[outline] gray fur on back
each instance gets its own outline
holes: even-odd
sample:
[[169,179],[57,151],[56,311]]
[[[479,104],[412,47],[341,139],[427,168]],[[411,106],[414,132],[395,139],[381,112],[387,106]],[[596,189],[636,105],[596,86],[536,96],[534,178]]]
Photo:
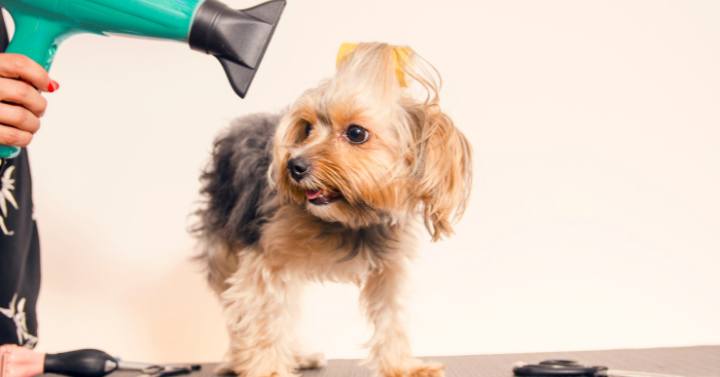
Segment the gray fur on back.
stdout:
[[234,120],[227,131],[220,135],[215,142],[210,163],[201,176],[202,187],[201,192],[205,200],[203,207],[197,212],[200,221],[195,231],[206,242],[216,244],[220,243],[226,250],[255,244],[260,236],[260,229],[276,209],[270,205],[275,194],[268,184],[268,169],[271,162],[272,141],[280,116],[269,114],[254,114]]

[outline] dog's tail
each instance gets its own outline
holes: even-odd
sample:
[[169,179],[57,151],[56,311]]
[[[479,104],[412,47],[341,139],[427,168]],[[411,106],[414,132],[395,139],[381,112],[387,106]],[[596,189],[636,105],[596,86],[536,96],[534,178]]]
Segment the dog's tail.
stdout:
[[216,139],[210,162],[200,178],[202,187],[203,203],[200,209],[196,212],[197,222],[192,231],[199,240],[201,245],[200,254],[194,258],[206,269],[208,281],[213,289],[219,293],[225,290],[227,278],[237,270],[239,257],[242,250],[252,247],[260,238],[261,228],[275,210],[274,195],[268,183],[268,171],[271,160],[272,140],[280,115],[256,114],[237,119],[231,123],[230,127]]

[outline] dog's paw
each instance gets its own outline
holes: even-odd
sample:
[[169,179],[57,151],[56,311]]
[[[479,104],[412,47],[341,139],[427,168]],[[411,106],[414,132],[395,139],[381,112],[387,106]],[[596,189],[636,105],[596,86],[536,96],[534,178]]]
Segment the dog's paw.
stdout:
[[413,368],[409,369],[408,377],[444,377],[445,373],[444,371],[445,367],[439,363],[425,363]]
[[216,366],[213,372],[217,375],[232,375],[236,374],[234,370],[233,369],[232,364],[228,362],[223,362]]
[[290,372],[267,372],[251,371],[245,370],[240,367],[235,366],[230,362],[223,362],[217,366],[214,370],[215,375],[220,376],[229,376],[252,377],[299,377],[298,375]]
[[296,355],[295,360],[298,370],[302,370],[319,369],[324,367],[328,364],[323,353],[315,353],[314,354],[304,355]]
[[444,369],[445,369],[444,365],[437,363],[421,363],[406,369],[397,369],[386,371],[381,373],[382,377],[444,377],[445,375]]

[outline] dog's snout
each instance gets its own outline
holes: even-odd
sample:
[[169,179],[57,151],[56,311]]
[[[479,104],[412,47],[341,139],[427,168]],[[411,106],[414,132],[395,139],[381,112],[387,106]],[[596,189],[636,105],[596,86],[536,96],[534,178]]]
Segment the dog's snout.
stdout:
[[299,182],[301,180],[310,172],[310,163],[305,159],[300,157],[296,157],[289,160],[287,165],[288,171],[289,169],[290,174],[294,180]]

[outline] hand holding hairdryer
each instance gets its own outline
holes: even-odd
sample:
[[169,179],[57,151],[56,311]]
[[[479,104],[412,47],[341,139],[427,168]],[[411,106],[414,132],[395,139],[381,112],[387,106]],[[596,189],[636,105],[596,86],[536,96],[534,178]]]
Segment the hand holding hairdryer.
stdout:
[[30,142],[35,132],[39,129],[40,119],[44,113],[47,105],[47,101],[40,92],[53,92],[60,86],[57,82],[51,80],[47,72],[38,64],[25,56],[17,54],[0,54],[0,144],[4,143],[11,145],[25,146]]
[[[49,70],[58,47],[62,41],[70,35],[84,32],[100,34],[119,34],[152,37],[186,42],[193,49],[215,56],[220,62],[235,92],[241,97],[245,96],[270,41],[285,5],[285,0],[273,0],[245,10],[234,10],[218,0],[0,0],[0,4],[10,12],[15,24],[15,33],[6,51],[26,55],[45,68]],[[15,147],[0,146],[0,158],[13,158],[20,150]]]

